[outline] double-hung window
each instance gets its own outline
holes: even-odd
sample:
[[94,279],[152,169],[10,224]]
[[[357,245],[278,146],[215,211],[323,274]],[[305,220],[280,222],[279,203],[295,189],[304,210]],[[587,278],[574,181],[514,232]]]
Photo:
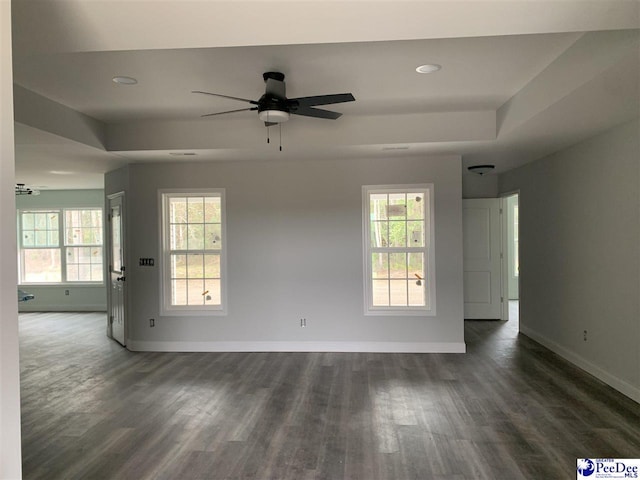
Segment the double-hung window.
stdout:
[[365,283],[365,313],[372,315],[435,315],[434,217],[433,184],[418,185],[368,186],[363,187],[363,211]]
[[210,190],[161,192],[163,253],[162,274],[162,289],[163,293],[162,308],[164,314],[226,314],[225,257],[226,247],[224,189]]
[[72,209],[23,210],[19,212],[19,233],[20,259],[19,264],[20,284],[103,283],[103,223],[102,208],[79,208]]

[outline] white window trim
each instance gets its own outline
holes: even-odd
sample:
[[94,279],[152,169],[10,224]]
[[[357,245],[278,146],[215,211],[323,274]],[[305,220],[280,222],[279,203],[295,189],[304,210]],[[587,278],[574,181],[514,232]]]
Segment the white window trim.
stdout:
[[[25,208],[17,209],[18,275],[19,286],[45,286],[49,287],[64,286],[71,286],[82,287],[91,286],[96,287],[105,285],[106,272],[105,243],[105,217],[104,208],[99,206],[69,206],[65,207],[46,207]],[[65,242],[65,213],[70,210],[98,210],[102,212],[102,245],[66,245]],[[22,214],[26,212],[56,212],[60,215],[58,238],[58,247],[37,247],[31,248],[23,246]],[[61,265],[61,282],[28,282],[24,281],[23,276],[25,271],[23,250],[37,249],[38,248],[55,248],[60,249]],[[66,248],[83,247],[92,247],[99,246],[102,250],[103,275],[101,281],[69,281],[66,277]]]
[[[434,194],[434,183],[427,184],[385,185],[366,185],[362,187],[362,200],[363,210],[362,221],[363,243],[364,314],[368,316],[436,316],[436,285],[435,262],[435,217]],[[429,230],[425,232],[425,243],[429,239],[430,248],[425,248],[425,268],[428,284],[432,287],[424,290],[428,298],[430,307],[422,306],[373,306],[372,275],[370,261],[371,248],[370,231],[370,208],[369,195],[379,193],[385,194],[400,193],[421,193],[423,192],[429,197]],[[399,251],[406,251],[400,247]]]
[[[160,268],[160,311],[162,316],[224,316],[228,315],[227,306],[227,286],[228,282],[227,271],[226,209],[225,188],[212,188],[196,189],[191,188],[187,189],[158,189],[159,221],[159,236],[161,243]],[[196,305],[174,306],[170,304],[171,298],[170,267],[168,260],[169,254],[169,237],[167,217],[167,205],[169,197],[192,197],[212,195],[220,196],[221,202],[221,226],[222,248],[220,254],[221,296],[221,305]]]

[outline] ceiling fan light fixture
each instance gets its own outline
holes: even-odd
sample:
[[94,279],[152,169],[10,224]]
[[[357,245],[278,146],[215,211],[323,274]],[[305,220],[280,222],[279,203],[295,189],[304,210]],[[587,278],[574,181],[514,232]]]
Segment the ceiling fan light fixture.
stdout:
[[288,112],[280,110],[263,110],[258,113],[259,119],[264,122],[277,123],[281,123],[285,122],[290,119],[290,115]]
[[493,171],[495,169],[495,165],[492,165],[488,164],[486,165],[477,165],[468,167],[468,170],[472,173],[476,173],[474,174],[482,175],[481,176]]
[[416,68],[416,72],[422,74],[427,74],[434,73],[440,70],[441,70],[442,66],[437,64],[424,64],[426,65],[421,65]]

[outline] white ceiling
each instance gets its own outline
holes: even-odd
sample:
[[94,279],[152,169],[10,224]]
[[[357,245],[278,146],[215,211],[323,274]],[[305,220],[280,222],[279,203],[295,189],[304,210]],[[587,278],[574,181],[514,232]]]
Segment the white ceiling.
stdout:
[[[635,1],[449,1],[372,2],[364,0],[330,2],[308,1],[185,1],[13,0],[14,89],[16,128],[16,181],[49,188],[101,188],[103,174],[128,162],[250,160],[267,160],[285,157],[306,159],[424,155],[431,153],[459,153],[465,164],[494,163],[500,173],[635,118],[639,108],[639,3]],[[204,118],[199,115],[250,106],[242,102],[192,94],[190,90],[201,90],[257,100],[264,91],[263,71],[278,70],[286,75],[288,97],[351,92],[357,101],[327,107],[345,114],[336,121],[294,116],[282,126],[283,152],[277,150],[278,128],[270,128],[271,144],[266,143],[267,132],[254,111]],[[433,75],[418,75],[414,69],[422,63],[439,63],[443,70]],[[136,86],[118,86],[110,79],[118,74],[138,78]],[[182,152],[195,153],[184,157],[170,154]]]

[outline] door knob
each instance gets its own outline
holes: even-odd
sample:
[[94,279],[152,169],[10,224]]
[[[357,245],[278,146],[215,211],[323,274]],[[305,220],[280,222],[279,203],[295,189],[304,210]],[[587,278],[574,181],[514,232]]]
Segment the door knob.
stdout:
[[118,277],[117,276],[116,281],[120,281],[124,282],[125,281],[125,277],[123,275],[122,277]]

